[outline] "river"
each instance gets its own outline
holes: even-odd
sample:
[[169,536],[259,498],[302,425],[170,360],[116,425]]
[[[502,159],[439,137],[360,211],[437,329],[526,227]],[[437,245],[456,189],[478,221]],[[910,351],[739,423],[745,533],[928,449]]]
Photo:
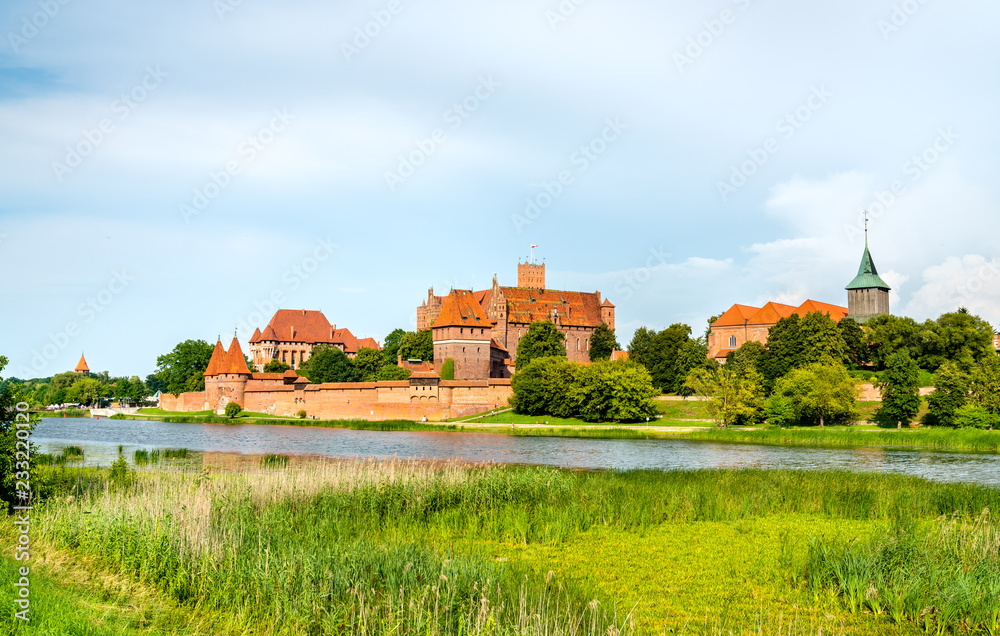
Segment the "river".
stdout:
[[117,458],[120,444],[127,459],[138,449],[184,448],[194,451],[300,455],[343,458],[368,457],[388,458],[447,459],[591,469],[662,469],[743,468],[824,470],[829,469],[907,474],[945,482],[966,482],[1000,487],[1000,455],[994,454],[836,447],[771,446],[672,440],[609,440],[511,436],[498,434],[431,432],[387,432],[287,426],[198,424],[80,418],[44,418],[31,437],[42,452],[57,453],[70,444],[82,447],[87,465],[108,465]]

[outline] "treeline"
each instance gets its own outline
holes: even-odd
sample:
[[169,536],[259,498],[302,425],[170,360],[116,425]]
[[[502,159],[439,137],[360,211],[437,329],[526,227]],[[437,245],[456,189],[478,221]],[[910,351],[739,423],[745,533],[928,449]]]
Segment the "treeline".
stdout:
[[937,390],[927,398],[928,411],[922,419],[923,423],[990,428],[1000,425],[1000,362],[992,343],[993,329],[987,322],[963,309],[919,324],[911,319],[892,316],[875,317],[862,327],[849,317],[835,323],[829,316],[818,312],[781,319],[769,332],[767,347],[752,341],[728,355],[726,365],[691,369],[684,381],[684,387],[707,398],[710,410],[719,425],[770,423],[780,425],[852,421],[858,417],[856,402],[859,370],[871,370],[867,374],[882,393],[882,403],[873,418],[902,425],[914,421],[921,409],[921,377],[929,375]]
[[99,406],[112,400],[125,404],[141,404],[155,391],[137,376],[125,377],[112,377],[106,371],[98,373],[86,372],[82,373],[70,372],[63,373],[47,378],[24,381],[16,381],[23,385],[23,394],[32,407],[70,404],[77,404],[87,406]]

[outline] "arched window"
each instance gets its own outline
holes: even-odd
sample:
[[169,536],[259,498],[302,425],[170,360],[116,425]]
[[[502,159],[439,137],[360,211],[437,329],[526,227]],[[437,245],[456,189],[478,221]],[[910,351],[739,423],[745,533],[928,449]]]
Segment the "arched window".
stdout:
[[731,335],[729,339],[729,344],[730,348],[735,348],[737,345],[737,339],[735,335]]

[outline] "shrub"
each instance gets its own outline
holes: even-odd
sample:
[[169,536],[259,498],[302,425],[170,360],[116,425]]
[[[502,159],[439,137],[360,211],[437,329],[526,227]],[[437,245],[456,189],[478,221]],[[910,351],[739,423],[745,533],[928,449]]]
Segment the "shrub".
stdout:
[[109,472],[109,480],[117,486],[124,487],[131,485],[134,475],[127,462],[123,457],[119,457],[112,465]]
[[302,409],[300,409],[296,414],[299,419],[305,419],[307,415],[307,414],[306,410]]
[[983,407],[970,404],[966,404],[955,411],[953,418],[954,427],[963,428],[992,429],[998,425],[998,418]]
[[229,402],[225,408],[225,415],[230,419],[234,418],[242,412],[242,407],[238,403],[234,402]]
[[440,376],[441,380],[455,380],[454,361],[452,358],[447,358],[442,364],[440,372]]

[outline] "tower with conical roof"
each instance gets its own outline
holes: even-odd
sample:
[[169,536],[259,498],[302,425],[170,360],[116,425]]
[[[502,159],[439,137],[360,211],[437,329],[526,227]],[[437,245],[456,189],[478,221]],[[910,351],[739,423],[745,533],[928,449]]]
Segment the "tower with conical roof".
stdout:
[[74,372],[77,373],[84,374],[89,372],[89,367],[86,362],[83,354],[81,354],[81,357],[77,365],[74,369]]
[[863,323],[875,316],[889,314],[889,292],[891,288],[879,275],[872,259],[868,245],[866,219],[865,242],[865,248],[857,276],[847,285],[848,297],[848,317],[852,318],[858,322]]

